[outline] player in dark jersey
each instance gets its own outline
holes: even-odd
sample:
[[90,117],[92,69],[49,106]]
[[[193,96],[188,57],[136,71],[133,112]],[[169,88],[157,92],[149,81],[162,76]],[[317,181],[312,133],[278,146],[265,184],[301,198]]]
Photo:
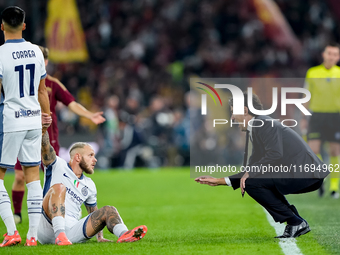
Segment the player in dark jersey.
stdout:
[[[77,115],[88,118],[94,123],[98,125],[104,122],[105,118],[102,116],[103,112],[99,112],[93,113],[89,111],[81,105],[75,101],[74,97],[70,93],[62,83],[57,79],[49,75],[47,75],[45,82],[49,98],[50,104],[50,109],[52,117],[52,123],[48,130],[52,147],[53,147],[57,155],[59,155],[59,148],[60,148],[58,140],[59,131],[58,131],[56,111],[55,109],[58,101],[61,102]],[[22,202],[25,190],[25,182],[23,172],[20,164],[18,160],[15,166],[15,179],[12,188],[12,198],[14,210],[14,217],[16,225],[22,221],[21,213]],[[40,48],[43,53],[45,61],[45,67],[48,63],[48,49],[40,46]]]

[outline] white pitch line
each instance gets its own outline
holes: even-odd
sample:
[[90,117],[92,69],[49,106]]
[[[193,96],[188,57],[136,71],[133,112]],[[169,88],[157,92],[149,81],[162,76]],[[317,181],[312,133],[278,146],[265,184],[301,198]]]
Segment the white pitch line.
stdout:
[[[279,244],[282,250],[285,255],[303,255],[303,254],[296,244],[296,239],[294,238],[281,238],[279,242]],[[277,235],[282,235],[284,231],[285,227],[285,224],[276,223],[273,219],[271,215],[264,209],[267,219],[270,224],[275,230]]]

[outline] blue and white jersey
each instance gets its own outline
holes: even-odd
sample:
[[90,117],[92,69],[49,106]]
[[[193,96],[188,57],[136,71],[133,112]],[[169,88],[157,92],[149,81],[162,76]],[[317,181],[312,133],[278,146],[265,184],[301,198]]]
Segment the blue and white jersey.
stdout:
[[84,204],[90,206],[95,206],[97,203],[97,192],[96,187],[92,179],[83,175],[79,179],[75,174],[67,162],[63,159],[57,156],[55,161],[47,167],[45,167],[44,176],[44,181],[43,196],[45,196],[51,186],[61,183],[67,188],[65,199],[65,216],[66,224],[72,224],[72,222],[80,220],[81,215],[81,206],[84,202]]
[[0,116],[4,132],[12,132],[29,130],[41,128],[41,108],[38,99],[38,90],[41,79],[45,79],[46,75],[45,64],[43,54],[38,46],[26,41],[23,39],[17,39],[13,40],[7,40],[0,48],[0,77],[2,80],[2,86],[3,90],[1,94]]

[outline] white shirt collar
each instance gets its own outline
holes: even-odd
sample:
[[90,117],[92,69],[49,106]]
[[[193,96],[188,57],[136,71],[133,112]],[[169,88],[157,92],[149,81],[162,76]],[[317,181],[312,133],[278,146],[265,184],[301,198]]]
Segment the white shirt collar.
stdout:
[[249,132],[251,140],[252,140],[252,127],[253,126],[249,125],[249,122],[252,123],[254,122],[252,121],[256,118],[254,117],[253,117],[248,123],[247,129]]

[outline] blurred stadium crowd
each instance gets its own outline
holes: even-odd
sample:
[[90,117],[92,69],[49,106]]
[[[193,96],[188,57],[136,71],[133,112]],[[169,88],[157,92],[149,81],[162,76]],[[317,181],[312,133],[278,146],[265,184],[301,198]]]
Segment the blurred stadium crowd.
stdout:
[[[210,77],[304,77],[306,69],[321,62],[320,52],[328,41],[339,41],[339,29],[336,25],[336,16],[325,2],[320,0],[275,0],[301,44],[301,56],[294,54],[293,50],[279,46],[266,37],[264,27],[249,0],[179,0],[175,1],[137,0],[112,1],[106,0],[78,0],[77,2],[89,52],[90,60],[86,63],[58,64],[49,64],[48,73],[60,79],[81,104],[91,110],[103,109],[107,121],[97,129],[85,120],[77,118],[60,105],[59,113],[61,133],[86,132],[95,132],[101,149],[99,153],[103,160],[98,163],[101,167],[122,166],[130,168],[137,164],[152,167],[168,165],[189,165],[190,128],[189,109],[189,76]],[[25,1],[10,1],[0,0],[1,9],[10,4],[15,4],[25,9],[27,13],[28,30],[24,32],[24,37],[34,43],[46,46],[43,33],[46,16],[46,1],[39,0]],[[236,153],[233,157],[242,160],[242,146],[235,143],[229,151]],[[237,141],[238,132],[232,132],[233,139]]]

